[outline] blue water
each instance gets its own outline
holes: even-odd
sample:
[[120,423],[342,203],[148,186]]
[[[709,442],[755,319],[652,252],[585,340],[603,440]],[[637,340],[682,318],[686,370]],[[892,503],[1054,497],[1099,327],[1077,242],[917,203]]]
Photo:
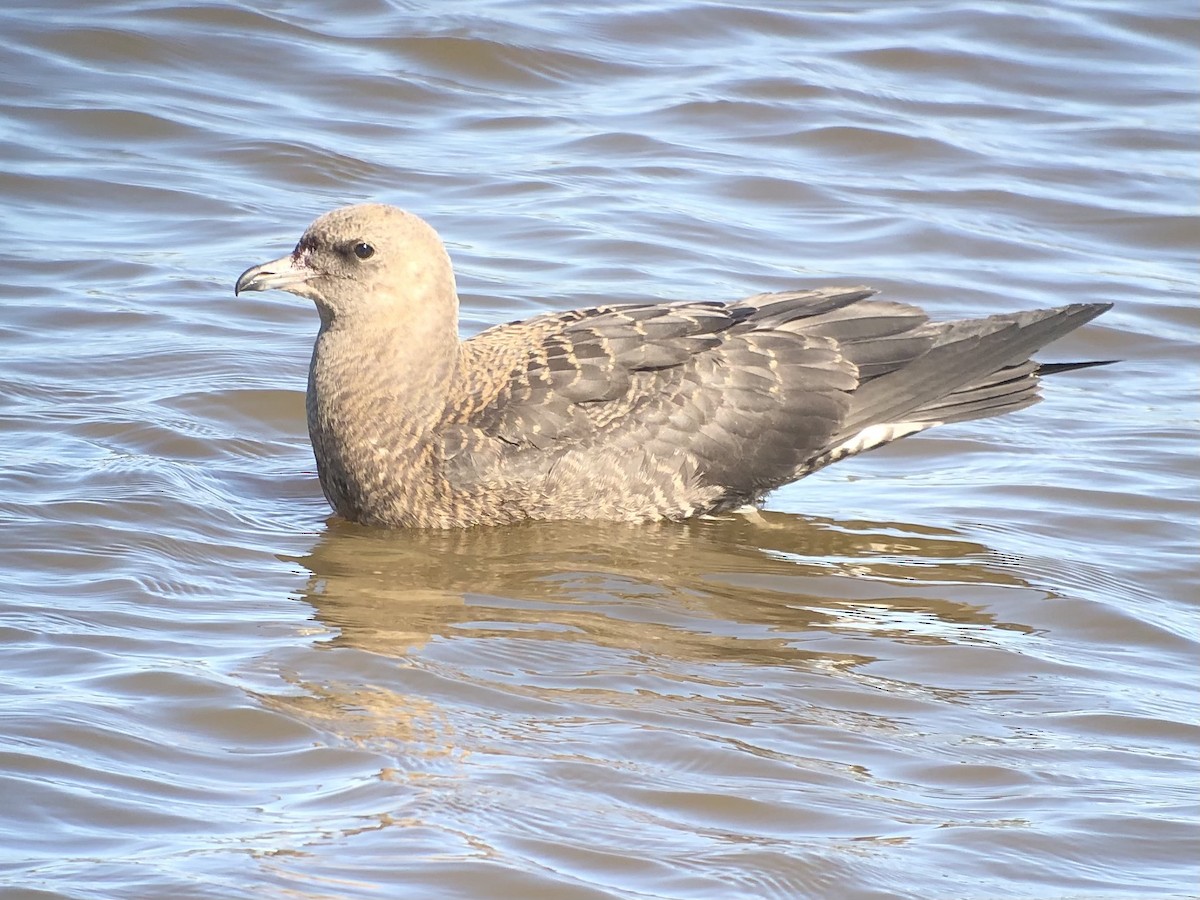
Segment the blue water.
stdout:
[[[0,737],[0,898],[557,898],[1185,898],[1197,888],[1197,362],[1197,17],[1190,5],[1068,2],[923,5],[471,2],[172,6],[130,2],[6,5],[0,21]],[[619,300],[725,298],[790,287],[864,283],[945,317],[1108,299],[1116,308],[1052,348],[1053,359],[1118,358],[1122,363],[1048,380],[1044,403],[1007,418],[947,427],[831,468],[772,496],[765,525],[736,521],[653,527],[558,525],[440,535],[378,534],[327,519],[304,427],[303,391],[316,314],[282,293],[232,297],[238,272],[285,252],[317,213],[362,199],[398,203],[429,219],[449,243],[463,299],[463,332],[545,310]]]

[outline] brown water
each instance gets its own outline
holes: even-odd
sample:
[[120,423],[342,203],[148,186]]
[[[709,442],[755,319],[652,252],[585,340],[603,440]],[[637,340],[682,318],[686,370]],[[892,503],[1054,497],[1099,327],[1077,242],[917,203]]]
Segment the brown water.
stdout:
[[[0,892],[6,898],[1194,898],[1200,884],[1197,527],[1198,24],[1194,3],[967,3],[449,2],[85,3],[17,1],[0,10]],[[237,273],[286,250],[316,213],[366,198],[402,204],[429,218],[450,242],[464,296],[465,328],[602,300],[724,298],[783,287],[868,283],[944,317],[1111,298],[1115,310],[1055,348],[1054,359],[1122,357],[1123,364],[1054,378],[1044,404],[1006,419],[951,427],[833,468],[773,496],[764,526],[735,520],[662,527],[555,525],[450,534],[379,534],[327,521],[304,430],[302,394],[315,312],[288,294],[231,296]]]

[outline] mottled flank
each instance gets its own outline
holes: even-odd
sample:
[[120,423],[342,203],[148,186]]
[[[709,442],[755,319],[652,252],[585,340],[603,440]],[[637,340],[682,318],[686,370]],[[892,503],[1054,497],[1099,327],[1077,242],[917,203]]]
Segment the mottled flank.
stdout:
[[242,273],[236,291],[280,288],[314,300],[322,319],[310,370],[307,400],[308,423],[324,494],[340,516],[371,525],[445,528],[538,519],[588,518],[633,521],[675,519],[757,503],[771,490],[841,459],[939,424],[1002,414],[1037,402],[1039,375],[1092,364],[1038,365],[1029,355],[1105,311],[1110,304],[1085,304],[935,324],[916,306],[872,299],[874,292],[861,286],[761,294],[732,303],[696,302],[619,305],[555,313],[492,328],[463,342],[457,336],[457,298],[450,259],[433,228],[409,213],[381,204],[336,209],[313,222],[292,254]]

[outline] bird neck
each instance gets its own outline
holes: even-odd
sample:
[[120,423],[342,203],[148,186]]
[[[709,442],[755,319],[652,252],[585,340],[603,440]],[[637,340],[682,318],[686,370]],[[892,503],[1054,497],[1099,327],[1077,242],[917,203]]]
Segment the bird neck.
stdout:
[[427,494],[441,489],[440,456],[437,442],[460,346],[453,326],[427,321],[397,325],[389,323],[324,323],[315,343],[309,378],[307,402],[308,424],[322,486],[335,509],[346,518],[366,520],[396,515],[394,511],[419,506]]
[[428,318],[400,323],[372,321],[323,323],[314,347],[309,388],[332,414],[339,406],[349,405],[360,415],[410,431],[422,431],[439,423],[457,361],[459,342],[453,324]]

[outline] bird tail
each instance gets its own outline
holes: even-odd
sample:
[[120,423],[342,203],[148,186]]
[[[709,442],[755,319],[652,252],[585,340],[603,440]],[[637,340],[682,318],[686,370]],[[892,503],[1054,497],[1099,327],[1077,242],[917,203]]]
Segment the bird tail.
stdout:
[[1039,363],[1036,374],[1040,376],[1050,375],[1098,366],[1113,364],[1122,360],[1094,360],[1090,361],[1052,363]]
[[918,360],[865,383],[855,394],[855,404],[843,428],[843,438],[873,424],[906,422],[936,424],[1001,414],[1036,402],[1039,364],[1028,359],[1031,354],[1104,312],[1112,304],[1077,304],[1070,306],[953,322],[931,323],[926,327],[934,331],[934,346]]

